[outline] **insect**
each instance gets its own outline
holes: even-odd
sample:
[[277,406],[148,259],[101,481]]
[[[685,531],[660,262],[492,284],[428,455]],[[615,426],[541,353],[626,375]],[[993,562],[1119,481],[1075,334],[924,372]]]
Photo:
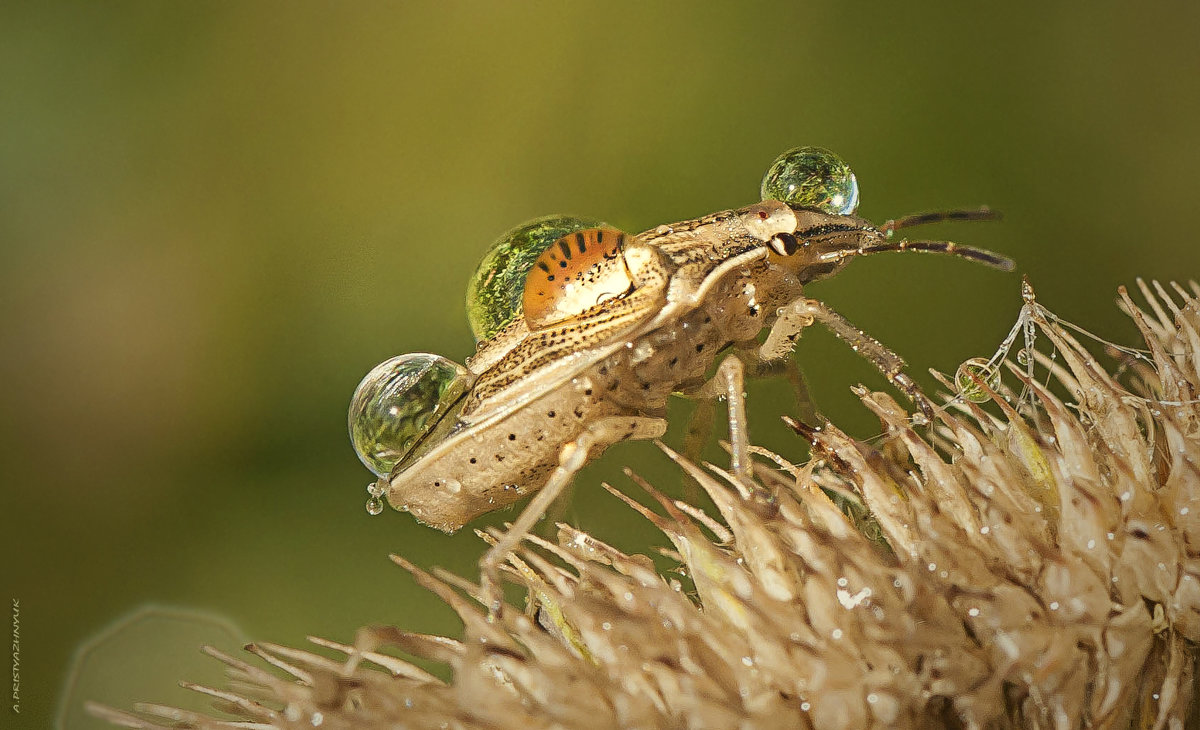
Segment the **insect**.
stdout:
[[479,345],[465,367],[428,353],[405,355],[381,363],[364,378],[351,401],[350,436],[362,461],[380,478],[369,486],[368,511],[379,513],[382,499],[431,526],[450,533],[483,513],[507,506],[533,492],[536,496],[481,562],[486,574],[494,570],[586,462],[622,439],[654,439],[664,434],[666,404],[672,393],[728,400],[732,473],[745,479],[749,465],[742,386],[746,367],[785,359],[802,329],[819,321],[872,362],[894,385],[921,404],[926,403],[897,356],[822,303],[804,296],[803,285],[836,273],[855,257],[890,251],[922,251],[956,255],[1008,271],[1014,267],[1009,258],[945,241],[892,240],[893,231],[935,221],[993,218],[986,209],[917,215],[876,225],[855,215],[859,198],[857,180],[847,164],[828,150],[801,146],[777,158],[764,176],[759,203],[629,235],[597,222],[564,217],[541,218],[509,232],[486,254],[468,288],[468,316]]

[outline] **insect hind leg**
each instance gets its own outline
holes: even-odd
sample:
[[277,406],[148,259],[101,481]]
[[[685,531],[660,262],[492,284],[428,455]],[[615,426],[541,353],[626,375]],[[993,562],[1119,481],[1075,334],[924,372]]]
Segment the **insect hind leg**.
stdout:
[[499,567],[536,524],[543,514],[570,483],[575,474],[586,464],[592,451],[623,440],[636,439],[646,440],[660,437],[666,432],[666,421],[660,418],[641,416],[613,416],[600,419],[590,424],[573,440],[562,446],[559,452],[559,463],[541,489],[532,499],[505,533],[493,544],[480,561],[482,597],[490,615],[499,615],[502,604],[498,575]]

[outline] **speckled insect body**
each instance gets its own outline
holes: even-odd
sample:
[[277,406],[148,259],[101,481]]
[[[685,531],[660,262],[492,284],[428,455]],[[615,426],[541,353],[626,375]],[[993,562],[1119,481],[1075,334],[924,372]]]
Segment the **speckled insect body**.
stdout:
[[351,435],[362,460],[381,477],[370,488],[375,512],[380,498],[439,530],[454,531],[480,514],[512,504],[524,495],[542,490],[483,561],[489,569],[524,535],[579,468],[615,442],[662,436],[667,401],[674,392],[728,400],[733,474],[745,477],[749,465],[742,391],[743,367],[784,359],[802,329],[818,320],[848,342],[906,394],[919,398],[919,389],[902,371],[902,360],[803,291],[805,283],[834,274],[854,257],[884,251],[920,250],[954,254],[1006,269],[1012,263],[994,254],[945,242],[890,240],[893,230],[935,220],[990,218],[985,211],[914,216],[877,227],[853,214],[858,202],[857,184],[848,166],[819,148],[798,148],[778,158],[763,181],[761,203],[628,235],[592,222],[560,217],[540,219],[507,233],[484,259],[468,290],[468,312],[479,346],[465,368],[433,355],[407,355],[380,364],[361,383],[350,408]]

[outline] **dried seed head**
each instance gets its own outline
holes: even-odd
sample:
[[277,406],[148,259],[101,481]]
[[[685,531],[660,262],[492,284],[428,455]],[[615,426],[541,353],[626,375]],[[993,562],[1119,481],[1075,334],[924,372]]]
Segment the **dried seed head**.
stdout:
[[[692,595],[675,576],[660,576],[644,556],[629,556],[590,535],[563,526],[557,545],[534,537],[510,562],[510,579],[528,588],[535,616],[509,609],[494,623],[464,594],[478,589],[456,577],[430,574],[397,559],[464,618],[464,641],[385,629],[363,630],[354,647],[318,641],[346,655],[345,663],[286,647],[252,647],[274,670],[222,656],[235,678],[230,690],[206,690],[228,711],[257,727],[353,727],[436,726],[461,728],[622,727],[1181,727],[1198,722],[1194,695],[1200,623],[1200,360],[1200,289],[1147,292],[1149,315],[1121,294],[1149,349],[1121,381],[1104,371],[1064,324],[1044,309],[1031,310],[1031,322],[1059,353],[1053,376],[1078,401],[1070,406],[1016,366],[1033,408],[1020,411],[996,397],[999,416],[961,398],[938,412],[932,434],[917,433],[889,395],[863,392],[862,400],[888,427],[888,448],[877,449],[830,426],[808,433],[826,460],[786,472],[755,463],[755,477],[777,497],[769,510],[755,508],[740,497],[735,479],[679,460],[715,502],[721,520],[678,505],[643,483],[662,508],[657,513],[629,502],[662,530],[696,591]],[[145,705],[137,715],[96,707],[97,714],[138,728],[183,721],[190,727],[226,727],[220,721]],[[820,487],[835,480],[851,487],[885,542],[863,534]],[[454,677],[446,684],[403,660],[374,651],[384,646],[449,665]]]

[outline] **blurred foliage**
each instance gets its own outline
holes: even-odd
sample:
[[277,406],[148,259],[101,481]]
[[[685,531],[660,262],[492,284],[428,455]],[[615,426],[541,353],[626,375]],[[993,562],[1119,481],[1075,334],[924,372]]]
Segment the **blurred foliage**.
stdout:
[[[434,351],[461,362],[474,349],[462,302],[466,282],[490,241],[523,220],[554,213],[595,217],[632,231],[754,201],[765,165],[798,143],[828,146],[852,164],[863,192],[862,213],[877,220],[920,210],[989,204],[1007,215],[1003,223],[945,226],[927,231],[1011,254],[1055,311],[1112,339],[1130,340],[1131,328],[1109,304],[1117,287],[1139,276],[1186,279],[1200,272],[1194,232],[1195,171],[1200,164],[1200,9],[1118,7],[810,4],[177,3],[7,3],[0,6],[0,73],[6,106],[0,121],[0,380],[5,386],[0,438],[1,587],[22,606],[22,718],[36,728],[53,710],[73,648],[137,606],[153,602],[216,611],[253,638],[296,643],[309,632],[347,640],[359,625],[376,621],[453,634],[455,619],[385,559],[394,550],[419,563],[469,572],[480,545],[469,532],[448,538],[393,512],[371,520],[363,509],[369,477],[348,446],[344,412],[356,382],[373,364],[401,352]],[[918,374],[992,352],[1019,309],[1018,277],[936,257],[896,256],[861,261],[812,291],[907,357]],[[654,481],[666,460],[648,445],[621,445],[582,475],[567,514],[622,548],[637,549],[653,532],[594,485],[602,479],[625,485],[619,466],[631,463]],[[823,333],[806,334],[797,350],[824,413],[863,436],[874,426],[846,388],[879,378]],[[799,447],[776,423],[784,387],[771,381],[750,387],[754,440],[790,454]]]

